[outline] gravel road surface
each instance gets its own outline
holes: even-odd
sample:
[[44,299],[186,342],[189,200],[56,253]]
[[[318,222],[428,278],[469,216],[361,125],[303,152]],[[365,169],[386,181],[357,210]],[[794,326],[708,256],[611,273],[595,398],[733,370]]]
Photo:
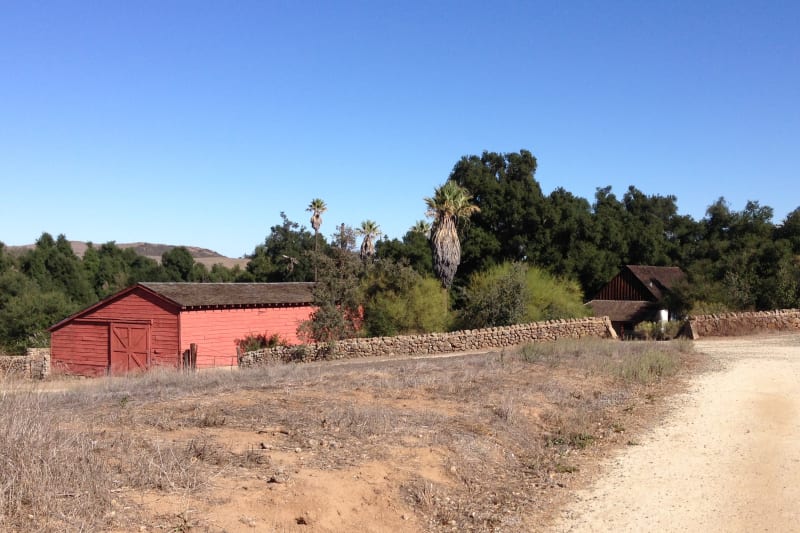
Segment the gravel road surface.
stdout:
[[719,360],[721,369],[695,377],[688,392],[675,398],[675,408],[659,426],[609,461],[594,486],[577,494],[576,501],[564,511],[552,530],[556,532],[727,532],[800,531],[800,334],[696,341],[697,350]]

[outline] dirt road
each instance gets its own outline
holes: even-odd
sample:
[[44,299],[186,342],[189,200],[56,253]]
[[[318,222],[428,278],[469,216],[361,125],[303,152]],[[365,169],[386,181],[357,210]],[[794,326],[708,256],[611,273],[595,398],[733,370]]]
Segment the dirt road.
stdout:
[[676,408],[658,428],[645,435],[606,465],[605,474],[589,489],[578,493],[575,502],[566,509],[552,530],[557,532],[658,531],[721,531],[728,532],[773,531],[800,531],[800,335],[776,336],[697,341],[697,349],[719,360],[722,369],[697,377],[687,394],[675,398]]

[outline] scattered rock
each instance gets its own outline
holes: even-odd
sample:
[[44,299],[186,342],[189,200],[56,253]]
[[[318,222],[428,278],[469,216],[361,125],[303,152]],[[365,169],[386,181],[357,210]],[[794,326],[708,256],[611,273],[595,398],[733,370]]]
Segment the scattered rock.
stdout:
[[268,484],[276,483],[278,484],[285,483],[289,480],[289,476],[285,472],[283,469],[279,469],[274,472],[265,478]]

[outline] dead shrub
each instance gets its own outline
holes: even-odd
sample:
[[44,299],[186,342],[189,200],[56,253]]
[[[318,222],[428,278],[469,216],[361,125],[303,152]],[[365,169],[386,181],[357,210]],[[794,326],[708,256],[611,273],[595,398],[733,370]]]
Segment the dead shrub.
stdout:
[[262,447],[255,447],[251,445],[243,453],[236,455],[239,461],[239,465],[243,466],[266,465],[271,464],[270,456],[266,454],[267,450]]
[[220,463],[219,450],[206,441],[191,440],[185,445],[163,443],[158,441],[152,442],[146,439],[128,435],[122,435],[113,441],[107,451],[109,461],[115,469],[122,483],[133,488],[155,489],[167,492],[183,489],[196,490],[206,483],[207,478],[201,460],[215,465]]
[[351,403],[341,406],[337,406],[327,411],[324,418],[327,424],[345,431],[358,438],[391,434],[393,425],[391,421],[396,418],[390,409],[379,405],[363,406]]
[[225,425],[226,418],[222,411],[218,409],[204,410],[198,409],[199,414],[196,414],[194,421],[196,426],[204,428],[219,427]]
[[434,508],[437,500],[439,499],[439,494],[433,483],[426,480],[416,480],[406,487],[407,492],[411,499],[412,503],[418,506],[424,511],[428,511]]
[[542,420],[547,426],[549,430],[546,436],[546,441],[549,445],[559,447],[584,448],[592,444],[596,438],[597,420],[599,416],[599,411],[593,409],[585,404],[578,404],[570,409],[548,410],[542,415]]
[[42,397],[35,393],[0,393],[0,529],[15,531],[85,531],[102,529],[109,525],[106,513],[110,505],[112,483],[102,459],[96,453],[94,441],[85,433],[67,431],[60,426],[68,420],[57,420],[42,404]]
[[520,400],[518,396],[514,394],[504,394],[497,404],[491,406],[493,414],[499,419],[505,422],[512,422],[515,420],[517,412],[517,407],[520,402]]

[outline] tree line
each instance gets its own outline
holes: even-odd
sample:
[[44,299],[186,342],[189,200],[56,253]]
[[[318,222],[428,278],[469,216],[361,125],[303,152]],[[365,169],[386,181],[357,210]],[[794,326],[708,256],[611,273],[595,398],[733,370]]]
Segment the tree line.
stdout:
[[327,239],[321,231],[327,204],[317,197],[308,204],[312,231],[281,213],[280,220],[254,249],[245,268],[204,267],[182,246],[164,253],[160,263],[110,243],[88,247],[82,259],[76,256],[65,236],[42,235],[32,249],[13,256],[0,242],[0,344],[10,351],[47,343],[46,328],[72,313],[139,281],[252,282],[315,281],[316,314],[304,328],[309,340],[329,340],[361,334],[384,335],[508,324],[528,320],[579,316],[588,312],[583,304],[626,264],[678,266],[688,273],[687,282],[672,292],[670,306],[679,314],[800,307],[800,207],[776,224],[772,208],[751,200],[738,212],[721,197],[710,204],[702,220],[679,214],[676,196],[647,195],[632,185],[619,197],[610,187],[599,187],[590,201],[559,187],[546,196],[535,178],[537,160],[529,150],[508,153],[487,152],[460,158],[445,182],[423,201],[430,221],[418,221],[400,238],[382,238],[379,223],[368,219],[355,229],[340,223]]

